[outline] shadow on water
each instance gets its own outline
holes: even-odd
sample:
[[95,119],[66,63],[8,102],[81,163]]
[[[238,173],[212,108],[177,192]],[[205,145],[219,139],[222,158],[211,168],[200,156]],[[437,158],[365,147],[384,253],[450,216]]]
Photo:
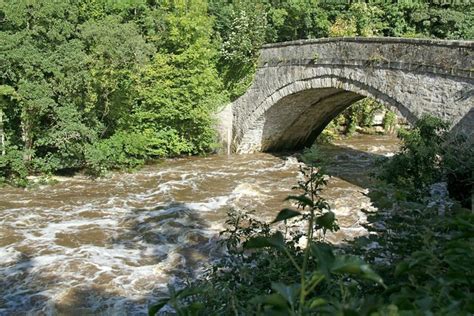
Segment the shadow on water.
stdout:
[[385,155],[359,150],[344,146],[340,146],[332,144],[323,144],[318,146],[324,154],[323,159],[327,161],[325,170],[328,175],[339,178],[352,184],[362,188],[369,189],[373,184],[373,180],[371,177],[371,173],[374,169],[374,165],[377,161],[385,158]]
[[130,211],[130,216],[126,217],[122,225],[128,228],[126,232],[117,237],[112,239],[113,243],[121,247],[134,249],[139,245],[144,245],[142,256],[144,263],[154,264],[161,263],[167,263],[166,271],[170,275],[178,275],[182,277],[194,278],[196,269],[212,255],[215,232],[211,231],[208,222],[196,211],[181,203],[171,203],[165,206],[160,206],[150,209],[134,209]]
[[[104,251],[112,249],[138,251],[140,255],[129,258],[121,258],[125,275],[114,275],[114,263],[108,266],[111,273],[104,272],[85,282],[70,282],[67,275],[41,268],[34,255],[19,255],[15,260],[0,264],[0,315],[129,315],[145,315],[149,304],[154,302],[166,293],[166,286],[169,282],[179,284],[196,277],[203,265],[217,248],[215,244],[215,232],[210,230],[208,223],[195,211],[180,203],[173,203],[149,209],[131,209],[120,225],[126,229],[119,234],[108,238]],[[114,282],[114,278],[130,278],[129,288],[122,290],[108,286]],[[59,293],[53,293],[54,285],[67,282],[69,287]],[[154,271],[149,276],[150,269],[140,274],[141,269],[151,267]],[[85,268],[82,264],[78,269],[83,273]],[[138,278],[133,274],[138,270]],[[140,292],[133,288],[140,287]],[[80,247],[73,251],[81,251]],[[131,275],[125,274],[131,271]]]
[[[371,172],[375,170],[375,165],[377,161],[385,159],[387,156],[377,153],[360,150],[345,146],[329,143],[324,143],[322,144],[317,144],[318,151],[320,152],[322,162],[317,160],[317,164],[322,163],[325,165],[325,173],[330,176],[338,178],[357,186],[368,190],[374,183]],[[285,152],[283,153],[271,153],[275,156],[282,159],[295,153]],[[303,152],[298,152],[297,155],[299,155]],[[381,144],[373,144],[377,146]]]

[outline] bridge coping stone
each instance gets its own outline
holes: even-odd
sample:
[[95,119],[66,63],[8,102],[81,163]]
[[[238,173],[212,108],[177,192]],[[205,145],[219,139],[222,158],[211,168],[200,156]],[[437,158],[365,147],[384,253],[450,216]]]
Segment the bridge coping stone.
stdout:
[[468,40],[446,40],[434,39],[412,38],[384,37],[334,37],[330,38],[308,39],[274,43],[265,44],[262,46],[262,50],[281,47],[306,45],[322,43],[344,42],[371,43],[400,43],[435,46],[449,46],[462,47],[474,49],[474,41]]

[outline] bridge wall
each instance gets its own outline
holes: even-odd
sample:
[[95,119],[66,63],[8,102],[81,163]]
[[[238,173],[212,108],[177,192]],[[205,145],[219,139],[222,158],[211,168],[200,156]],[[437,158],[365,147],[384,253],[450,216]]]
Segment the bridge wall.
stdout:
[[[444,41],[386,38],[334,38],[289,42],[267,45],[262,49],[258,68],[252,85],[246,93],[226,108],[227,113],[232,112],[232,122],[220,122],[226,131],[232,128],[232,143],[235,151],[244,152],[298,148],[311,144],[332,118],[356,101],[368,95],[389,107],[395,107],[407,120],[412,121],[424,114],[431,114],[452,122],[456,129],[472,135],[474,128],[473,106],[474,84],[474,41]],[[226,132],[227,140],[230,133]]]

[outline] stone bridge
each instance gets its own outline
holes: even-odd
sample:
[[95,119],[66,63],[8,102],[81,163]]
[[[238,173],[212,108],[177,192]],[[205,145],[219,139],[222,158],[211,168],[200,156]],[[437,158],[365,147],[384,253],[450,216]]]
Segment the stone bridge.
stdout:
[[275,151],[289,149],[298,149],[312,144],[320,133],[330,121],[351,104],[365,97],[370,97],[387,106],[398,110],[410,123],[424,114],[430,114],[452,122],[454,130],[466,133],[472,138],[474,126],[474,41],[456,41],[390,38],[359,38],[355,37],[296,41],[265,45],[262,49],[256,74],[252,85],[245,94],[224,108],[219,114],[219,132],[229,151],[244,153],[255,151]]

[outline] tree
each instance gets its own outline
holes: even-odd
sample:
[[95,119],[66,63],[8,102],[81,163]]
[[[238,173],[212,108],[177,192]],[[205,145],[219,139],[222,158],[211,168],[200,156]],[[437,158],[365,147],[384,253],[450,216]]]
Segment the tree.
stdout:
[[163,39],[164,49],[154,57],[152,63],[142,68],[135,79],[136,99],[132,114],[127,120],[131,125],[123,125],[124,130],[130,128],[134,131],[148,135],[155,143],[153,154],[160,156],[182,154],[196,154],[208,151],[213,147],[214,137],[212,126],[211,112],[226,101],[226,95],[222,93],[223,87],[215,66],[215,59],[218,51],[210,38],[212,25],[206,17],[206,7],[192,6],[187,7],[176,5],[170,6],[165,21],[167,35]]

